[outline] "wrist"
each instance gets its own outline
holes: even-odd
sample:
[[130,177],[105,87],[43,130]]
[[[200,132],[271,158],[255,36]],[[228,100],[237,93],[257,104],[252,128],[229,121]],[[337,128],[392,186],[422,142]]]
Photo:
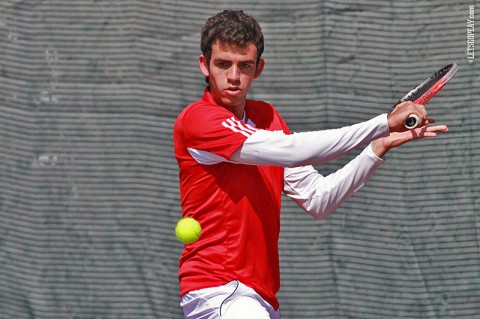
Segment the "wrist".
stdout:
[[376,139],[371,143],[371,147],[374,154],[379,157],[381,158],[385,156],[389,149],[383,144],[382,139]]

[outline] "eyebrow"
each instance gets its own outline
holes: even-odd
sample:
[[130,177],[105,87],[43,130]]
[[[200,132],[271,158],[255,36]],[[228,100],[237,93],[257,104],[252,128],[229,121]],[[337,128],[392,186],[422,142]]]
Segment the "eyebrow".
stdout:
[[[215,62],[231,62],[231,60],[220,58],[216,58],[212,61]],[[242,60],[238,62],[244,63],[255,64],[256,62],[256,61],[252,59],[248,59],[246,60]]]

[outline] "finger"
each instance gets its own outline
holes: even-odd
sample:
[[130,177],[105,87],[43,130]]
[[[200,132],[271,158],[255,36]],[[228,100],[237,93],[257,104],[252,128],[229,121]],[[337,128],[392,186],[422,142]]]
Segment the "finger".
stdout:
[[448,126],[444,125],[436,125],[432,126],[423,126],[415,129],[417,130],[434,131],[448,131]]
[[439,125],[435,126],[425,126],[411,130],[412,137],[413,139],[417,139],[431,137],[435,137],[438,135],[435,133],[444,133],[448,132],[448,127],[445,125]]
[[426,123],[426,124],[418,127],[413,130],[418,130],[435,131],[448,131],[448,126],[441,124],[443,125],[434,125],[428,126],[427,124],[432,124],[430,123]]
[[414,104],[413,106],[415,107],[416,111],[421,123],[425,125],[427,124],[427,119],[428,115],[425,106],[420,104]]
[[427,131],[432,132],[448,132],[449,130],[448,126],[444,125],[437,125],[435,126],[431,126],[427,127]]
[[425,119],[427,116],[427,112],[425,106],[421,104],[414,104],[414,105],[417,109],[423,116]]

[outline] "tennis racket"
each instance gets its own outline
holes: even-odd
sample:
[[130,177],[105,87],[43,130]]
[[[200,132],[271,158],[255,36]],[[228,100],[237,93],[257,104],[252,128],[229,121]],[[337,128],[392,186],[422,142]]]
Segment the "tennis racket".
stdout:
[[[457,71],[458,67],[456,63],[451,63],[437,71],[428,78],[413,89],[409,92],[396,103],[394,107],[399,104],[406,101],[411,101],[416,104],[426,105],[427,102],[438,92],[453,78]],[[418,115],[412,114],[405,120],[404,124],[407,129],[413,129],[418,126],[419,122]]]

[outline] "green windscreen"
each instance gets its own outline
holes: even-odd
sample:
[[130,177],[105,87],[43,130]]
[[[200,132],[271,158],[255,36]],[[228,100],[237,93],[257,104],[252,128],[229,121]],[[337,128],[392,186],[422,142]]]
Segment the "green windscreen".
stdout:
[[[426,105],[431,117],[449,126],[450,132],[433,139],[417,141],[392,150],[369,183],[325,221],[315,221],[285,196],[282,207],[280,249],[282,279],[279,294],[282,318],[475,318],[480,316],[480,73],[478,58],[469,59],[467,48],[468,22],[475,18],[475,1],[312,1],[187,1],[119,0],[115,1],[1,0],[0,5],[0,318],[182,318],[177,275],[178,262],[183,246],[175,238],[174,227],[181,214],[178,186],[178,170],[173,153],[172,131],[175,118],[185,106],[201,97],[206,83],[198,67],[200,31],[206,19],[224,9],[241,9],[257,18],[265,34],[265,71],[253,85],[249,98],[272,102],[294,132],[317,130],[350,125],[389,111],[395,102],[434,71],[454,61],[460,68],[454,79]],[[315,168],[325,175],[332,173],[359,153],[360,149],[338,160]]]

